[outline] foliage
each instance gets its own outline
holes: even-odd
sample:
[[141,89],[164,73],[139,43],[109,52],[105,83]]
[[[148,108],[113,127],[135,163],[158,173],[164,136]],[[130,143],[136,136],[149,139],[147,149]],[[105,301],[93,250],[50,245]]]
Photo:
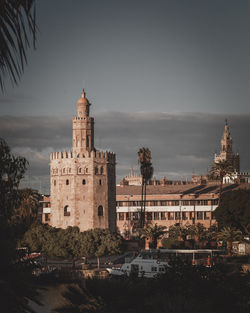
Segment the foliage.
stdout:
[[216,236],[217,230],[216,226],[214,225],[207,229],[201,224],[197,223],[198,224],[187,224],[183,226],[179,225],[173,225],[169,227],[168,234],[168,238],[163,238],[162,243],[163,247],[167,249],[172,248],[192,248],[204,246],[205,243],[212,240],[216,240]]
[[153,226],[149,224],[145,227],[147,228],[140,229],[139,232],[141,238],[146,238],[151,240],[152,242],[152,248],[157,248],[157,240],[163,236],[166,232],[166,228],[165,226],[161,226],[156,224]]
[[211,168],[209,174],[211,179],[217,179],[220,181],[219,198],[219,204],[220,206],[222,192],[223,178],[227,176],[232,177],[233,172],[233,168],[231,164],[228,160],[221,160],[213,164]]
[[24,70],[24,66],[27,62],[26,51],[30,44],[29,34],[31,32],[33,44],[35,44],[36,29],[35,0],[0,0],[0,11],[1,23],[0,40],[1,44],[0,53],[0,86],[3,91],[4,87],[4,77],[8,74],[12,83],[17,84],[21,74]]
[[229,313],[239,312],[244,313],[248,312],[249,307],[250,293],[248,281],[250,277],[237,274],[226,274],[226,269],[222,266],[216,266],[212,268],[194,267],[179,262],[175,262],[174,266],[168,270],[167,274],[158,279],[152,280],[147,279],[103,280],[87,280],[85,286],[77,285],[71,285],[68,292],[64,294],[65,298],[69,301],[67,306],[55,311],[59,313],[73,312],[128,313],[163,313],[167,312],[178,313],[200,312]]
[[28,246],[32,252],[39,252],[48,257],[60,257],[69,258],[73,260],[82,256],[89,257],[97,256],[98,260],[102,256],[122,253],[123,239],[118,233],[112,233],[106,229],[96,229],[80,232],[79,227],[69,227],[66,229],[61,229],[52,227],[46,224],[42,224],[36,221],[32,226],[24,235],[22,240],[20,242],[20,246]]
[[238,230],[234,228],[230,227],[224,227],[219,233],[218,231],[217,238],[219,240],[223,240],[227,242],[227,245],[228,255],[231,255],[232,246],[232,242],[235,241],[240,240],[242,239],[242,235],[241,231]]
[[0,265],[0,278],[1,282],[0,287],[0,297],[1,309],[8,313],[17,312],[32,312],[28,305],[29,298],[36,302],[37,292],[32,283],[31,272],[33,266],[29,262],[19,261],[16,252],[16,245],[17,241],[15,227],[12,222],[14,214],[20,205],[22,199],[18,190],[19,183],[25,172],[28,162],[23,158],[12,154],[6,142],[2,139],[0,139],[0,248],[1,252]]
[[235,227],[247,234],[250,235],[250,190],[245,190],[241,189],[237,190],[231,192],[224,195],[220,204],[215,211],[215,217],[219,224],[219,227],[223,227],[227,226],[231,227]]

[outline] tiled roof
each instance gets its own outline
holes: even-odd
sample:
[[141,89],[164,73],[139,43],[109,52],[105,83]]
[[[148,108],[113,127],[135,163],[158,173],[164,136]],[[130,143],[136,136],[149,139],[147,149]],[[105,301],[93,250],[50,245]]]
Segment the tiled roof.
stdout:
[[[185,185],[164,185],[166,186],[158,185],[147,185],[147,195],[172,194],[181,194],[185,195],[192,194],[198,195],[214,193],[219,193],[219,185],[217,184],[199,185],[201,184],[187,184]],[[131,186],[126,185],[124,186],[116,186],[116,195],[141,195],[141,186],[135,186],[131,185]],[[223,192],[226,192],[242,188],[250,189],[250,184],[229,184],[227,185],[223,185]]]

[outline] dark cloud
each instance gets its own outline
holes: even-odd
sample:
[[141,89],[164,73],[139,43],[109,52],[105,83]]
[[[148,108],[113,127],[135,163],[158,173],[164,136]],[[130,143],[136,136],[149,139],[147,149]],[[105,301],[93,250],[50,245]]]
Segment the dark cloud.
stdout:
[[[117,181],[127,174],[132,167],[137,168],[137,152],[141,146],[148,146],[152,152],[155,175],[159,177],[165,176],[175,178],[190,176],[192,172],[199,173],[204,173],[211,163],[215,150],[219,151],[225,116],[199,113],[186,113],[176,114],[160,113],[138,112],[133,114],[120,112],[100,112],[95,114],[95,145],[98,149],[115,151],[117,158]],[[49,152],[70,149],[72,132],[71,117],[23,117],[1,116],[0,121],[0,135],[5,139],[15,152],[26,157],[30,161],[29,179],[44,186],[43,188],[48,192],[49,162]],[[250,150],[248,139],[250,131],[250,115],[234,115],[228,117],[231,132],[234,142],[234,151],[240,152],[241,160],[241,169],[245,171],[250,170],[249,162]]]

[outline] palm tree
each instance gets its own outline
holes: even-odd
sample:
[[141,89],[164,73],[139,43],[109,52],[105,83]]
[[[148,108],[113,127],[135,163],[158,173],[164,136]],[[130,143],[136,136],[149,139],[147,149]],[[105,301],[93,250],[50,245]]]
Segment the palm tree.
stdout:
[[217,235],[217,239],[226,241],[227,245],[227,251],[228,255],[231,255],[232,253],[232,242],[237,240],[241,240],[242,238],[242,232],[239,230],[235,228],[231,227],[224,227]]
[[19,208],[16,211],[16,216],[19,220],[24,222],[29,225],[37,218],[39,205],[39,195],[37,191],[29,188],[25,188],[25,189],[20,190],[20,196],[21,200]]
[[3,91],[4,89],[4,78],[7,74],[10,78],[12,84],[17,84],[24,69],[24,65],[27,64],[26,50],[30,44],[29,33],[31,34],[34,47],[35,49],[36,29],[37,31],[35,9],[35,0],[2,0],[0,3],[0,43],[1,41],[0,50],[0,86]]
[[143,147],[139,149],[138,154],[138,162],[140,165],[140,170],[142,177],[142,183],[141,202],[140,223],[140,227],[143,228],[145,224],[145,220],[146,200],[146,188],[148,181],[152,178],[153,174],[153,170],[151,152],[148,148]]
[[152,244],[152,246],[154,249],[157,248],[157,240],[163,236],[166,232],[166,228],[165,226],[161,226],[156,224],[153,226],[149,224],[147,226],[139,231],[141,238],[146,238],[151,240]]
[[222,189],[223,181],[224,177],[228,175],[231,177],[232,177],[233,172],[233,168],[231,164],[228,160],[221,160],[213,164],[210,170],[210,177],[211,177],[220,181],[219,196],[218,206],[220,205],[221,199]]

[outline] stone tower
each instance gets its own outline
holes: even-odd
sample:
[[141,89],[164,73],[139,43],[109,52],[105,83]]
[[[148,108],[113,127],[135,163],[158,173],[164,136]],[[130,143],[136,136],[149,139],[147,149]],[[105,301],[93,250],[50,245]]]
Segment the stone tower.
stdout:
[[240,169],[240,158],[238,153],[236,154],[233,153],[232,144],[233,143],[232,138],[229,131],[229,126],[227,121],[227,119],[225,123],[223,135],[221,141],[221,150],[219,155],[216,155],[215,153],[214,162],[217,163],[220,161],[224,161],[225,160],[229,161],[232,167],[235,172],[239,173]]
[[83,91],[80,98],[77,103],[77,116],[73,118],[72,122],[73,134],[73,147],[72,151],[66,152],[53,152],[50,156],[50,178],[51,210],[50,225],[56,227],[65,228],[69,226],[78,226],[81,231],[96,228],[108,228],[114,232],[116,228],[116,197],[115,154],[111,152],[107,152],[97,151],[94,147],[94,118],[89,116],[90,104]]

